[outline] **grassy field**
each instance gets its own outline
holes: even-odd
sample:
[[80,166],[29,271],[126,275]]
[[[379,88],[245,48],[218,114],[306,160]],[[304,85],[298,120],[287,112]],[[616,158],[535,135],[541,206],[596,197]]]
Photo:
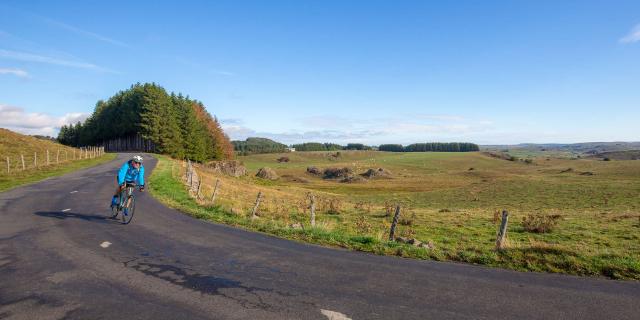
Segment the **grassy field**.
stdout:
[[[196,201],[189,197],[180,179],[184,174],[184,164],[163,157],[152,179],[162,176],[161,186],[171,183],[173,188],[155,194],[168,201],[180,194],[185,195],[182,209],[201,217],[267,232],[289,238],[377,253],[424,259],[459,261],[520,270],[554,272],[640,280],[640,161],[606,161],[544,157],[535,157],[532,164],[497,159],[478,153],[391,153],[367,151],[342,152],[338,158],[322,152],[255,155],[240,158],[248,168],[249,176],[233,178],[217,174],[199,166],[198,172],[203,181],[202,200]],[[332,167],[348,167],[357,173],[381,167],[391,172],[391,178],[376,178],[350,184],[306,173],[307,166],[315,166],[321,169]],[[398,202],[402,207],[401,223],[397,234],[433,244],[433,249],[419,248],[387,241],[389,227],[392,219],[388,210]],[[510,212],[508,247],[505,251],[494,251],[497,223],[493,213],[504,208]],[[551,232],[539,233],[527,231],[523,223],[523,217],[555,216],[556,225]],[[312,192],[318,200],[318,228],[309,228],[307,192]],[[259,190],[266,196],[260,207],[260,219],[252,221],[247,217]],[[277,181],[264,180],[253,176],[262,167],[271,167],[281,176]],[[215,206],[208,203],[216,178],[221,182]],[[279,163],[275,160],[283,155],[289,157],[289,163]],[[290,225],[301,223],[306,227],[300,230]]]
[[[56,176],[109,161],[115,158],[115,154],[106,154],[101,157],[80,160],[80,149],[68,147],[52,141],[44,140],[20,134],[0,128],[0,164],[0,192],[22,185],[39,181],[51,177]],[[49,153],[49,165],[46,158],[47,149]],[[9,170],[7,173],[7,158],[9,158]],[[25,166],[23,171],[22,162],[24,157]]]

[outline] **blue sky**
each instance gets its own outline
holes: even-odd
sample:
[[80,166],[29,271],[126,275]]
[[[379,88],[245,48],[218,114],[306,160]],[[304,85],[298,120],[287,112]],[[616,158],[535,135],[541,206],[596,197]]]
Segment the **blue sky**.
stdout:
[[270,137],[286,143],[305,141],[383,143],[407,143],[433,141],[467,141],[485,144],[535,142],[640,141],[640,1],[630,1],[382,1],[185,1],[181,3],[130,1],[0,1],[0,126],[21,132],[55,135],[62,124],[82,119],[92,112],[97,99],[105,99],[136,82],[156,82],[170,91],[181,92],[204,102],[232,138],[241,139],[251,136]]

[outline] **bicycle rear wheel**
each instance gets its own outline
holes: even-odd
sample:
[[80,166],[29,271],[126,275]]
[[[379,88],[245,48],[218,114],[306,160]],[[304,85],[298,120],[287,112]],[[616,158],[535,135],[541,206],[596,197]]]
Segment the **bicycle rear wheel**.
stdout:
[[[130,223],[132,219],[135,212],[135,198],[132,194],[129,198],[129,200],[125,202],[125,206],[122,209],[122,224],[126,224]],[[126,211],[127,214],[125,214],[125,209]]]

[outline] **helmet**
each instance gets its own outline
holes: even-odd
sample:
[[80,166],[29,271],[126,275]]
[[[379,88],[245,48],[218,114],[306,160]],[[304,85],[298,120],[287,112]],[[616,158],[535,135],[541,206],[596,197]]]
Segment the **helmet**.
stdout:
[[131,160],[138,163],[142,163],[143,162],[143,158],[141,156],[137,155],[135,155]]

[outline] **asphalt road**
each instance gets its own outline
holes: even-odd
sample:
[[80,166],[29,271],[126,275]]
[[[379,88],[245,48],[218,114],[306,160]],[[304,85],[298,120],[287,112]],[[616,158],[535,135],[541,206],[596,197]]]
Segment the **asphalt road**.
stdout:
[[[332,319],[526,319],[640,319],[640,283],[536,273],[523,273],[461,264],[420,261],[330,249],[288,241],[194,219],[163,206],[146,194],[138,194],[137,211],[132,223],[126,226],[107,218],[109,200],[114,188],[114,174],[127,155],[121,155],[116,161],[0,194],[0,319]],[[150,159],[145,166],[149,174],[156,162]]]

